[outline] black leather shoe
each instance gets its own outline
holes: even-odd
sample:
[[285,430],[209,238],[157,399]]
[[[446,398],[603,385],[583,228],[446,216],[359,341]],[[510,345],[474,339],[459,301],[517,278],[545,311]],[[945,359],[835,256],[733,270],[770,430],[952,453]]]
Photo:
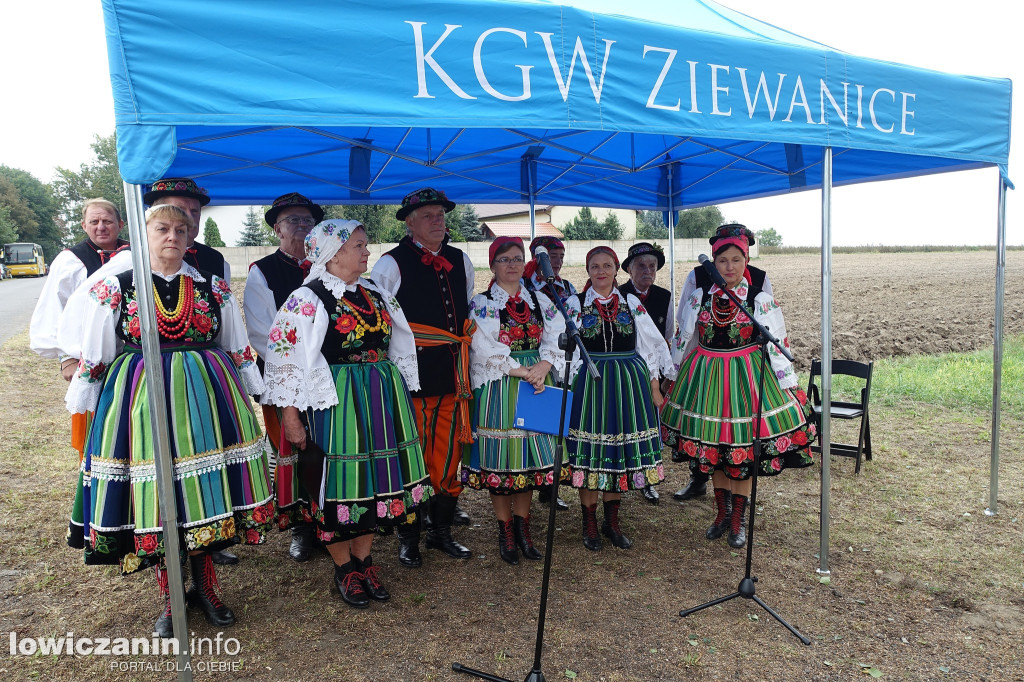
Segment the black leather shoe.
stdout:
[[224,550],[220,550],[211,552],[210,554],[214,563],[220,565],[233,565],[239,563],[239,557],[231,552]]
[[[538,496],[538,500],[541,504],[545,505],[549,504],[551,496],[549,486],[544,486],[539,489]],[[559,511],[566,511],[570,506],[560,497],[556,497],[556,509]]]
[[591,551],[600,551],[602,548],[602,543],[598,531],[596,515],[596,503],[588,507],[581,504],[582,510],[582,531],[583,543],[586,548]]
[[189,556],[193,582],[186,594],[186,600],[189,605],[202,610],[207,621],[211,625],[222,627],[233,625],[236,620],[232,610],[223,604],[217,592],[218,586],[214,569],[214,564],[210,553],[205,553],[201,555]]
[[153,631],[157,637],[164,638],[169,638],[173,636],[172,617],[169,589],[167,582],[167,574],[165,569],[158,567],[156,570],[156,575],[158,586],[161,596],[164,600],[164,610],[155,623]]
[[530,530],[530,516],[524,517],[514,515],[512,520],[513,524],[513,531],[517,547],[524,558],[530,560],[538,560],[543,558],[543,554],[537,550],[533,544],[532,537]]
[[621,532],[618,515],[620,503],[619,499],[612,501],[605,501],[603,505],[604,509],[605,517],[602,524],[602,532],[611,542],[616,547],[624,550],[628,549],[632,546],[633,542]]
[[457,526],[467,526],[471,525],[471,517],[463,510],[459,507],[457,501],[454,508],[452,523]]
[[671,453],[671,461],[675,463],[681,463],[685,461],[687,457],[683,451],[677,449],[673,449]]
[[734,548],[740,548],[745,545],[747,538],[747,520],[746,509],[747,497],[733,494],[732,499],[732,522],[729,529],[728,544]]
[[400,527],[397,532],[399,540],[399,551],[398,555],[399,561],[402,565],[411,568],[417,568],[422,566],[422,556],[419,548],[420,534],[418,524],[411,527],[409,523]]
[[386,601],[390,599],[391,595],[381,582],[379,574],[380,568],[372,564],[372,557],[368,556],[359,562],[360,564],[363,577],[362,583],[365,590],[374,600],[381,601]]
[[299,563],[307,561],[311,558],[314,546],[315,528],[313,524],[305,523],[294,523],[291,528],[292,538],[288,553],[290,558]]
[[335,565],[334,570],[334,583],[344,601],[355,608],[364,609],[369,606],[370,599],[363,585],[363,575],[353,567],[353,560],[341,566]]
[[689,483],[682,489],[673,494],[673,498],[679,501],[683,501],[706,495],[707,491],[707,478],[701,479],[691,475]]
[[472,556],[471,550],[457,542],[451,535],[451,526],[447,524],[443,524],[435,521],[433,529],[426,534],[424,543],[427,548],[440,550],[452,558],[466,559]]
[[516,546],[512,519],[505,521],[498,520],[498,540],[499,554],[502,560],[510,564],[515,565],[519,565],[519,554]]
[[645,500],[652,505],[658,505],[660,501],[660,495],[656,489],[652,486],[648,486],[642,489],[642,493]]

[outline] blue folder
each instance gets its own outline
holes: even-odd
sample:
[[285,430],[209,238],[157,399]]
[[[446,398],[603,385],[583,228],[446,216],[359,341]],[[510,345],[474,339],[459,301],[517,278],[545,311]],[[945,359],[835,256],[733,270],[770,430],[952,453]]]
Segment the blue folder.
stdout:
[[[553,435],[557,435],[559,422],[559,410],[561,405],[563,389],[549,386],[539,394],[535,394],[532,388],[526,382],[522,382],[519,388],[515,414],[515,427],[520,429]],[[569,424],[572,408],[573,392],[568,390],[566,402],[563,436],[568,435]]]

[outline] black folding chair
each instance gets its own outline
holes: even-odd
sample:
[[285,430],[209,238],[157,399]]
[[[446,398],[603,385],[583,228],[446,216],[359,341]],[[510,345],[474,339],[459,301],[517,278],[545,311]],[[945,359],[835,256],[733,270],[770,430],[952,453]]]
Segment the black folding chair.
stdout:
[[[859,474],[863,455],[868,460],[872,460],[869,411],[869,401],[873,362],[863,363],[850,360],[832,360],[832,376],[851,376],[865,381],[860,393],[860,402],[832,401],[830,408],[831,417],[848,420],[860,419],[859,437],[857,444],[830,442],[830,454],[856,458],[855,472]],[[814,410],[814,418],[820,431],[822,408],[820,393],[816,380],[821,374],[821,359],[814,358],[812,360],[807,394]],[[821,445],[812,446],[813,452],[821,452]]]

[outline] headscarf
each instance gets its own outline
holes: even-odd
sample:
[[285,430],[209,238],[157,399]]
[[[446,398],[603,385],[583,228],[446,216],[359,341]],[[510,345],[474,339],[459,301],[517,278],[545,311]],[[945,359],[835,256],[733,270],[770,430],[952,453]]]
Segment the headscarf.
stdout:
[[726,237],[717,239],[712,250],[713,256],[716,256],[730,246],[734,246],[740,249],[745,256],[749,259],[749,245],[748,240],[744,237]]
[[[596,255],[603,253],[611,256],[614,262],[616,272],[619,268],[619,259],[615,251],[610,247],[602,245],[593,248],[586,254],[585,263],[588,270],[589,270],[589,261]],[[588,274],[588,279],[583,291],[586,292],[592,285]],[[613,278],[613,288],[617,283]]]
[[310,232],[305,239],[306,258],[311,262],[310,270],[302,283],[306,284],[323,276],[326,271],[326,265],[349,239],[356,228],[363,227],[359,221],[339,219],[331,219],[319,223]]
[[[548,235],[535,237],[531,242],[529,246],[531,259],[526,265],[523,276],[528,282],[537,271],[536,250],[538,246],[544,246],[549,251],[553,249],[560,249],[565,250],[564,243],[556,237]],[[562,280],[558,276],[557,280]]]
[[520,249],[525,251],[522,238],[510,236],[499,236],[489,245],[489,265],[493,266],[495,259],[502,247],[508,244],[516,244]]

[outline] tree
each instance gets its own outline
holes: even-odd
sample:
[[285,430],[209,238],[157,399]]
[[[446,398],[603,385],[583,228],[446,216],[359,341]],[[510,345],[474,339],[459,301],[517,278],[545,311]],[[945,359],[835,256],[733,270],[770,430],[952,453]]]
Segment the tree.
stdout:
[[0,245],[6,243],[17,242],[19,238],[15,223],[10,217],[10,208],[5,205],[0,205]]
[[462,206],[460,230],[466,241],[473,242],[485,241],[485,236],[474,207],[471,203]]
[[267,226],[264,220],[262,212],[253,207],[249,207],[243,225],[243,231],[237,243],[238,246],[264,246],[276,244],[276,239],[271,239],[268,234]]
[[698,208],[680,211],[679,217],[675,232],[676,238],[694,238],[711,237],[724,221],[722,214],[717,206],[707,206]]
[[[52,259],[63,247],[61,230],[55,221],[56,205],[49,187],[26,171],[0,165],[0,178],[6,181],[5,189],[0,191],[14,203],[8,204],[0,199],[0,204],[12,206],[10,218],[15,224],[21,240],[40,244],[48,261]],[[26,215],[21,209],[28,210]]]
[[622,234],[622,228],[616,216],[611,213],[605,221],[600,222],[595,219],[590,208],[583,206],[575,218],[560,229],[567,240],[615,240],[620,238]]
[[760,246],[771,247],[781,247],[783,243],[783,239],[781,235],[777,233],[774,228],[766,228],[755,232],[757,242]]
[[52,182],[51,187],[56,205],[57,219],[61,227],[65,244],[72,244],[86,237],[80,226],[82,218],[81,211],[82,205],[86,199],[101,197],[110,201],[116,205],[124,219],[125,213],[125,204],[123,184],[118,168],[116,149],[116,133],[105,137],[96,135],[91,147],[95,155],[94,160],[82,164],[77,172],[60,167],[56,168],[57,178]]
[[212,217],[205,220],[203,239],[203,243],[212,247],[225,247],[226,245],[222,238],[217,224]]
[[451,211],[446,213],[445,217],[446,227],[450,237],[450,241],[457,242],[464,242],[467,241],[461,231],[463,210],[463,206],[457,206]]
[[405,224],[394,217],[400,206],[394,205],[345,205],[341,206],[325,206],[325,219],[334,218],[341,218],[359,221],[364,227],[371,243],[389,243],[398,242],[406,233]]
[[646,210],[638,211],[637,218],[637,239],[666,239],[668,236],[668,229],[664,222],[663,215],[661,211]]

